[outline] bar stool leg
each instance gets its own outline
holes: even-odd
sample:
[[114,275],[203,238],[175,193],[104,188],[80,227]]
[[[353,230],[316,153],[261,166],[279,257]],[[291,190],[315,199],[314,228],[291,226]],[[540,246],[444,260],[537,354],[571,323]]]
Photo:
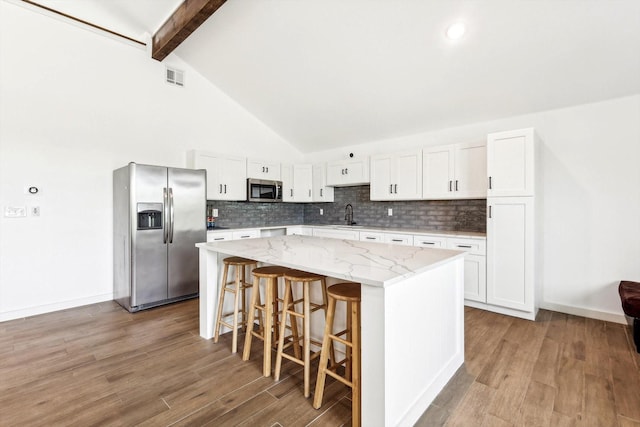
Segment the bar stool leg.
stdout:
[[273,318],[273,306],[271,302],[273,298],[272,294],[273,294],[274,283],[278,278],[266,278],[264,311],[263,336],[264,337],[263,372],[263,376],[270,376],[271,372],[271,362],[272,340]]
[[303,282],[303,311],[304,315],[303,324],[303,335],[304,367],[304,397],[307,398],[310,396],[310,379],[311,357],[310,344],[311,346],[310,337],[310,318],[311,316],[310,301],[309,282]]
[[[244,266],[236,266],[235,283],[234,287],[235,291],[234,298],[234,315],[232,324],[234,325],[232,333],[232,353],[237,353],[238,330],[237,325],[237,321],[239,312],[240,282],[241,276],[245,275],[238,270],[239,267],[243,273],[244,271]],[[243,322],[245,321],[244,316],[244,309],[243,312]],[[244,289],[242,295],[244,298]],[[244,300],[243,303],[244,306]]]
[[214,343],[218,343],[219,339],[222,315],[223,306],[224,300],[224,296],[226,292],[226,284],[228,277],[228,272],[229,266],[225,263],[223,271],[222,285],[219,290],[219,296],[218,309],[216,319],[215,332],[214,339]]
[[334,320],[336,301],[335,299],[330,299],[328,303],[328,311],[326,320],[320,359],[319,364],[319,370],[314,397],[313,406],[316,410],[321,407],[326,377],[326,371],[329,359],[329,344],[331,340],[330,335],[332,332]]
[[[253,321],[255,320],[255,316],[256,312],[261,313],[256,307],[259,303],[259,289],[260,279],[258,279],[254,285],[254,288],[252,289],[252,293],[248,316],[251,326],[247,328],[243,353],[242,359],[245,361],[249,360],[250,353],[252,340]],[[261,314],[259,314],[259,324],[261,325],[265,324],[261,320]]]
[[361,422],[361,351],[360,336],[361,316],[359,303],[350,303],[349,311],[351,315],[351,334],[352,339],[351,362],[352,402],[352,426],[360,426]]

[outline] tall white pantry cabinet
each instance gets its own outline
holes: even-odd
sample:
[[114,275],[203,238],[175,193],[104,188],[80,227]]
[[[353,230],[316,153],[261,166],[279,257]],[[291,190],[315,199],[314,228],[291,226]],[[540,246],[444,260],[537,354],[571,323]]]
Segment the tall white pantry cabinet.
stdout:
[[489,134],[487,141],[487,164],[488,180],[487,201],[487,285],[486,302],[490,310],[531,320],[535,320],[538,310],[542,276],[542,258],[540,253],[542,241],[542,182],[540,170],[540,150],[542,145],[533,128],[523,129]]

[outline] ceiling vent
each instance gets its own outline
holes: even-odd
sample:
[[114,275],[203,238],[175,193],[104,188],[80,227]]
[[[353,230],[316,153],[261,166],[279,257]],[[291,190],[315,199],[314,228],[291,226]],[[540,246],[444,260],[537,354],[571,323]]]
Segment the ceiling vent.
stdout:
[[166,82],[170,84],[182,87],[184,86],[184,71],[168,67],[166,67]]

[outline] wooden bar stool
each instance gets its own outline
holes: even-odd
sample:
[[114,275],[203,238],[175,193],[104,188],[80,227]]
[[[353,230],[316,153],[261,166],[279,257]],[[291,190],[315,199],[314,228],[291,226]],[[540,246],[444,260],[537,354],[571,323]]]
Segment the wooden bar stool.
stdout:
[[[282,277],[292,269],[286,267],[276,266],[266,266],[253,269],[254,282],[251,302],[249,308],[249,316],[243,354],[243,361],[249,360],[252,340],[253,336],[262,339],[264,343],[263,360],[263,376],[268,377],[271,373],[271,354],[272,346],[277,345],[278,339],[280,310],[278,308],[278,278]],[[264,304],[260,304],[260,289],[261,279],[265,279],[265,300]],[[254,331],[252,326],[257,317],[260,325],[259,331]]]
[[[329,375],[348,386],[352,388],[352,426],[359,426],[361,421],[361,368],[360,315],[361,289],[359,283],[340,283],[329,287],[328,292],[329,299],[326,323],[319,365],[313,406],[317,409],[321,408],[326,375]],[[347,321],[345,330],[334,334],[333,327],[337,300],[347,302]],[[345,344],[345,358],[337,363],[335,357],[329,365],[329,358],[330,346],[333,341]],[[337,373],[337,368],[341,365],[345,366],[345,377]],[[341,338],[346,334],[346,339]]]
[[[238,316],[241,312],[242,318],[240,325],[244,330],[247,324],[246,295],[246,289],[252,288],[253,284],[246,281],[245,267],[253,268],[257,268],[257,261],[240,257],[228,257],[223,260],[224,267],[222,281],[222,285],[220,289],[214,340],[215,344],[219,341],[220,330],[223,325],[226,326],[232,330],[232,354],[237,352],[238,320]],[[223,313],[223,308],[225,296],[227,292],[234,294],[234,308],[233,312]],[[228,282],[228,271],[230,266],[235,267],[235,280]],[[231,316],[231,323],[223,320]],[[241,294],[242,308],[239,308],[240,296]]]
[[[319,345],[322,343],[310,339],[310,326],[311,314],[320,309],[324,310],[326,319],[327,301],[326,276],[297,270],[291,270],[284,275],[285,289],[281,322],[274,376],[275,380],[279,380],[283,356],[288,359],[304,367],[304,397],[310,397],[310,375],[311,359],[319,356],[319,352],[315,352],[312,356],[310,347],[312,343]],[[285,333],[288,315],[294,333],[297,329],[296,323],[298,318],[302,319],[303,331],[302,336],[294,334],[292,341],[285,346]],[[311,282],[318,282],[321,286],[323,300],[321,304],[310,302],[310,286]],[[303,297],[296,300],[293,295],[292,284],[297,282],[302,283]],[[294,346],[294,355],[287,354],[283,351],[290,346]],[[304,306],[302,312],[296,311],[295,306],[300,303]],[[302,356],[299,349],[300,341],[302,341]]]

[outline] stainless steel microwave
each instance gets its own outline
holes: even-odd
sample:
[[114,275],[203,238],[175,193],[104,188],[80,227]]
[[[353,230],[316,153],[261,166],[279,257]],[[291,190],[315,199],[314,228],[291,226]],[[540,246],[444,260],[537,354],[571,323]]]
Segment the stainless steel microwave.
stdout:
[[248,201],[253,202],[282,202],[282,182],[280,181],[253,179],[249,178],[247,181],[247,189]]

